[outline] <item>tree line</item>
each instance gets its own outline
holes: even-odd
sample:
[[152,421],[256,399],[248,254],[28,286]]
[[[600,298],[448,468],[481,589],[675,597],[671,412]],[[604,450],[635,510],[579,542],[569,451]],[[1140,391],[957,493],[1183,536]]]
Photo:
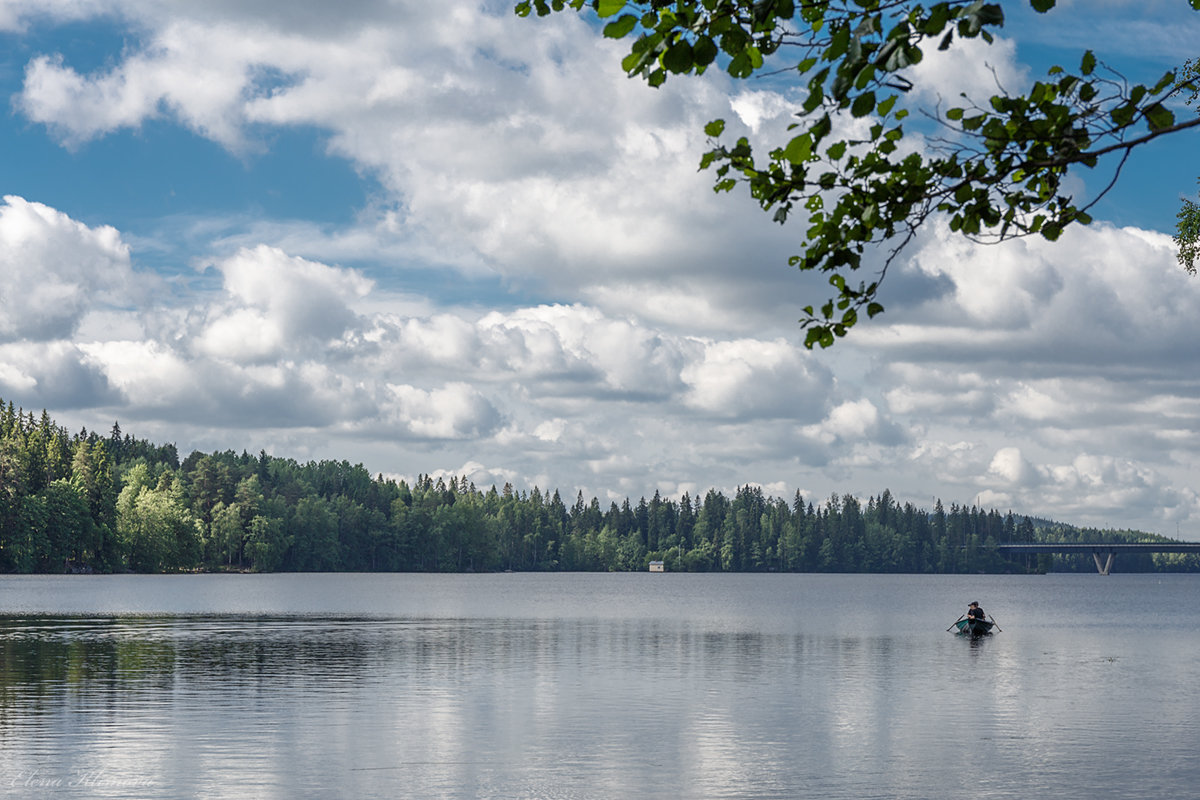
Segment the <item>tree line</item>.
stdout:
[[[72,436],[43,410],[39,418],[0,401],[0,573],[236,571],[641,571],[660,559],[668,571],[973,573],[1095,569],[1086,556],[1004,557],[993,546],[1002,542],[1170,541],[1148,533],[1083,529],[965,505],[936,503],[932,511],[897,502],[887,490],[864,501],[850,495],[835,495],[816,503],[797,492],[790,501],[768,496],[757,486],[742,486],[730,497],[714,489],[698,497],[625,499],[606,508],[577,492],[569,506],[557,491],[478,488],[465,477],[390,480],[345,461],[307,461],[243,452],[192,453],[181,461],[174,444],[159,445],[124,434],[116,423],[107,436],[85,429]],[[1122,570],[1197,570],[1200,562],[1195,555],[1122,556]]]

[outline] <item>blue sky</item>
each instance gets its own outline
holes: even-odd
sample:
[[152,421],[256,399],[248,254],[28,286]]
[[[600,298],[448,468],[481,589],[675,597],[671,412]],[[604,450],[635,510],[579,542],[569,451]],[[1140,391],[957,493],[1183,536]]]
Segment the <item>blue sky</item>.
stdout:
[[[619,73],[620,50],[575,14],[519,21],[506,2],[448,0],[433,14],[419,2],[212,2],[191,6],[147,0],[0,0],[0,83],[8,100],[0,144],[0,398],[50,412],[71,429],[111,427],[190,450],[243,449],[299,458],[345,458],[387,475],[465,474],[483,486],[508,482],[612,499],[759,484],[776,496],[892,493],[926,507],[938,498],[1107,527],[1133,527],[1200,540],[1200,356],[1200,283],[1178,268],[1168,234],[1181,196],[1197,193],[1197,134],[1185,133],[1139,151],[1091,225],[1053,245],[1033,239],[990,248],[963,243],[935,224],[923,232],[885,283],[887,313],[826,353],[803,350],[798,309],[823,296],[819,280],[788,269],[799,226],[776,227],[742,193],[716,196],[695,166],[704,147],[703,123],[719,115],[740,131],[768,138],[785,127],[796,100],[778,81],[737,83],[716,72],[651,90]],[[1076,66],[1085,46],[1136,80],[1149,80],[1183,60],[1200,37],[1200,17],[1183,2],[1070,2],[1045,17],[1008,3],[1010,26],[985,58],[1000,80],[1020,86],[1054,63]],[[928,58],[917,76],[924,100],[986,90],[993,79],[970,51]],[[1111,173],[1080,176],[1079,191],[1095,190]]]

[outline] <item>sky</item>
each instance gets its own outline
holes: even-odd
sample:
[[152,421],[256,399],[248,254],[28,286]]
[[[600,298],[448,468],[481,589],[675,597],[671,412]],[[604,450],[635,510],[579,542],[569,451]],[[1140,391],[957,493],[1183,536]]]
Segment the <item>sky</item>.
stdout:
[[[781,143],[799,99],[783,79],[735,81],[717,69],[654,89],[621,73],[622,45],[599,38],[595,19],[573,13],[519,20],[506,0],[316,0],[0,0],[0,90],[8,96],[0,136],[0,397],[28,410],[46,409],[72,432],[112,428],[181,450],[259,452],[295,459],[344,459],[390,478],[465,475],[481,488],[506,484],[614,501],[759,486],[776,498],[892,495],[923,508],[956,502],[1103,528],[1132,528],[1200,541],[1200,282],[1178,266],[1170,234],[1182,196],[1196,198],[1200,133],[1180,133],[1137,151],[1088,227],[1069,230],[1056,244],[1031,238],[985,247],[954,237],[943,223],[927,226],[890,271],[880,298],[888,310],[827,351],[804,349],[800,309],[828,297],[822,280],[786,265],[803,246],[801,225],[775,225],[744,192],[713,193],[713,174],[697,171],[707,120],[726,118],[730,134]],[[1009,2],[1007,27],[989,49],[977,43],[928,57],[914,70],[915,102],[946,107],[959,94],[1026,86],[1054,63],[1075,68],[1085,48],[1132,80],[1150,82],[1195,54],[1200,18],[1185,2],[1075,0],[1044,16]],[[1082,198],[1109,183],[1112,163],[1071,180]]]

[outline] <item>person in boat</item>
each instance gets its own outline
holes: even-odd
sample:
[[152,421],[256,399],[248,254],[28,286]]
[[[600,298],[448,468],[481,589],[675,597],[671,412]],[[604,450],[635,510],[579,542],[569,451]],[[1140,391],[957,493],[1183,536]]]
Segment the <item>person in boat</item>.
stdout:
[[970,602],[966,616],[969,621],[975,621],[982,622],[986,619],[986,614],[982,608],[980,607],[978,602]]

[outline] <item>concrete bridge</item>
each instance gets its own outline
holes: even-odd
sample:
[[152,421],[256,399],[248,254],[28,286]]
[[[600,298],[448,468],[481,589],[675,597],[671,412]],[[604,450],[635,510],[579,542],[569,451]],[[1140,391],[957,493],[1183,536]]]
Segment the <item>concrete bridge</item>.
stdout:
[[1014,543],[997,545],[996,550],[1002,553],[1025,554],[1059,553],[1065,554],[1091,553],[1098,571],[1102,575],[1108,575],[1114,562],[1115,555],[1119,553],[1200,553],[1200,543],[1163,542],[1165,543],[1114,543],[1024,544]]

